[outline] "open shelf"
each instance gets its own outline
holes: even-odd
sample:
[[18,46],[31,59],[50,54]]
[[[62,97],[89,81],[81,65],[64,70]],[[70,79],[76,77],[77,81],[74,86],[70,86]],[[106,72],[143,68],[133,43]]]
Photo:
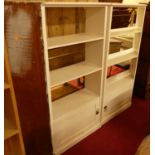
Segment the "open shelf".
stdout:
[[63,36],[55,37],[48,38],[47,43],[48,45],[48,49],[51,49],[61,47],[67,46],[74,45],[82,43],[90,42],[100,40],[104,39],[103,38],[102,36],[90,34],[82,33],[80,34],[76,34]]
[[50,79],[51,85],[49,86],[53,87],[71,80],[76,79],[82,76],[88,75],[90,74],[101,70],[101,67],[100,67],[96,65],[85,62],[80,62],[82,63],[79,63],[65,67],[52,71],[50,71]]
[[113,29],[110,31],[111,37],[117,37],[118,36],[130,34],[139,33],[142,31],[141,28],[141,27],[132,26],[132,27],[119,28]]
[[19,133],[17,129],[14,128],[7,118],[5,118],[5,127],[4,136],[4,140],[6,140]]
[[10,87],[10,86],[8,83],[4,83],[4,90],[11,88]]
[[81,107],[84,107],[84,105],[94,103],[99,102],[99,96],[85,88],[83,89],[78,91],[67,96],[53,102],[53,116],[54,120],[57,119],[62,116],[66,114],[69,114],[74,111]]
[[51,95],[52,97],[52,101],[54,101],[68,95],[77,91],[84,88],[85,79],[84,77],[80,77],[82,78],[75,79],[71,81],[69,81],[63,84],[59,85],[55,87],[52,87]]
[[108,57],[108,66],[111,66],[115,64],[120,63],[124,61],[125,61],[138,57],[138,55],[134,49],[133,48],[129,48],[131,49],[123,50],[122,51],[112,54],[111,53]]

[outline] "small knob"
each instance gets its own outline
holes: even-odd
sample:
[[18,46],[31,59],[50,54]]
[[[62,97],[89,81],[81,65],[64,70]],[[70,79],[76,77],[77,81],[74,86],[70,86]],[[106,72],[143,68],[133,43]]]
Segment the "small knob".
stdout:
[[108,107],[109,106],[104,106],[104,111],[106,111]]
[[96,115],[100,114],[99,113],[99,110],[96,110]]

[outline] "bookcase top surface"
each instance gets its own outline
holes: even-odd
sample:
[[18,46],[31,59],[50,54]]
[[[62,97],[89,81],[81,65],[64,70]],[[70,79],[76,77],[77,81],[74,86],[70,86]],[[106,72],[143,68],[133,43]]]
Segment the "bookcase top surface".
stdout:
[[41,4],[46,7],[103,7],[107,6],[120,7],[144,7],[147,5],[143,4],[129,4],[117,3],[113,3],[97,2],[45,2]]

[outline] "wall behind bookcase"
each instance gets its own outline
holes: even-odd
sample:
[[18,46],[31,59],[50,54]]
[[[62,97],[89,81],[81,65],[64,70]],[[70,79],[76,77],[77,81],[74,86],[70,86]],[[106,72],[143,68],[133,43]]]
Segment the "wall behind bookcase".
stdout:
[[[15,1],[5,0],[5,32],[8,48],[9,62],[11,66],[11,70],[17,103],[23,136],[26,151],[27,155],[50,155],[52,151],[51,143],[50,126],[49,124],[50,120],[46,91],[46,86],[44,64],[44,51],[42,38],[41,23],[41,16],[40,4],[41,0],[37,1],[39,3],[31,3],[30,4],[31,0],[21,0],[20,3]],[[49,36],[53,36],[69,34],[83,32],[84,28],[85,17],[80,14],[85,10],[81,9],[71,9],[72,15],[66,9],[62,11],[68,21],[60,26],[58,25],[52,25],[48,28],[49,32]],[[59,12],[54,8],[55,16],[59,17]],[[76,21],[72,20],[76,17]],[[95,0],[89,0],[90,1],[97,1]],[[83,0],[77,0],[80,1],[85,1]],[[88,0],[84,0],[87,2]],[[59,29],[56,28],[59,27]]]

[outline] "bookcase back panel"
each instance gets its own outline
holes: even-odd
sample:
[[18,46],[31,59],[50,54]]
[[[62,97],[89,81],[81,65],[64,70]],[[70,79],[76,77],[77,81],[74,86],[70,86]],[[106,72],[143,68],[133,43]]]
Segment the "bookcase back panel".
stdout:
[[85,45],[83,44],[79,44],[77,45],[69,46],[60,48],[56,48],[56,49],[49,50],[48,54],[49,58],[49,66],[50,70],[52,70],[67,66],[73,64],[77,63],[81,61],[84,61],[85,59]]
[[81,33],[85,31],[85,12],[84,8],[52,8],[47,8],[46,14],[47,18],[47,27],[48,37],[50,37],[66,35],[72,34]]
[[105,11],[106,13],[105,9],[106,10],[103,6],[103,8],[86,8],[86,32],[92,34],[97,34],[103,36],[104,36],[104,30],[106,29],[105,24]]

